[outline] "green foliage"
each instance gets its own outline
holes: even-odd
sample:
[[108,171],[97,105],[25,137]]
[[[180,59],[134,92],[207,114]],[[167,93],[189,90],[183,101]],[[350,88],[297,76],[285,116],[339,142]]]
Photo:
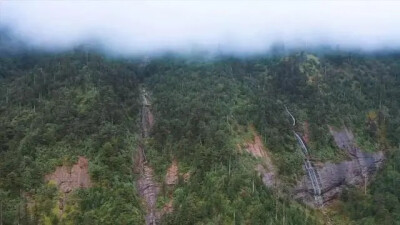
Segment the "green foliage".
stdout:
[[244,170],[240,169],[240,165],[236,165],[230,176],[226,168],[220,167],[208,172],[202,177],[197,176],[192,178],[188,185],[177,188],[174,194],[174,199],[175,213],[168,215],[164,218],[164,224],[279,224],[283,223],[288,224],[319,224],[313,215],[298,204],[294,203],[289,203],[287,199],[280,197],[276,193],[274,194],[263,185],[259,177],[250,170]]
[[[213,61],[202,61],[169,57],[155,59],[145,67],[139,61],[106,59],[96,54],[75,51],[57,55],[53,54],[31,53],[13,56],[0,56],[0,201],[3,224],[143,224],[145,210],[141,206],[135,187],[135,178],[132,174],[132,156],[137,146],[136,139],[139,132],[140,108],[139,85],[144,84],[151,95],[155,124],[145,146],[148,163],[154,168],[158,181],[162,183],[164,175],[173,158],[179,162],[180,172],[190,172],[191,176],[187,184],[181,180],[174,190],[162,190],[158,205],[159,209],[172,198],[175,211],[162,219],[164,224],[321,224],[320,214],[293,201],[286,195],[266,188],[254,170],[259,161],[239,152],[237,146],[253,137],[247,128],[254,125],[275,163],[284,189],[289,189],[303,173],[301,156],[292,131],[291,121],[285,110],[286,105],[297,119],[296,131],[307,136],[311,156],[316,161],[342,161],[347,156],[334,144],[327,125],[338,127],[346,126],[354,131],[359,146],[367,151],[388,150],[398,146],[400,138],[400,75],[400,63],[397,55],[361,56],[350,54],[339,54],[319,56],[301,53],[281,57],[237,59],[224,58]],[[388,164],[364,196],[358,189],[352,189],[344,195],[338,213],[359,224],[395,224],[399,222],[398,164],[398,151],[392,151]],[[54,186],[46,184],[44,177],[58,166],[75,164],[79,155],[89,158],[89,170],[94,187],[70,194],[64,217],[59,217],[57,209],[60,193]]]
[[400,151],[398,149],[389,154],[386,165],[381,173],[377,177],[369,188],[366,195],[362,192],[354,188],[351,189],[342,196],[343,202],[341,213],[345,214],[358,224],[399,224],[400,218],[400,202],[399,198],[400,194],[399,188],[400,182]]
[[[137,130],[136,119],[140,109],[138,91],[138,79],[128,63],[107,60],[91,53],[87,62],[84,54],[77,52],[60,55],[32,55],[35,63],[21,67],[17,64],[11,66],[8,76],[0,81],[0,138],[0,191],[7,193],[2,210],[4,224],[13,224],[16,220],[26,224],[46,223],[55,224],[72,220],[84,224],[83,209],[86,203],[95,200],[89,195],[78,195],[79,200],[70,203],[77,209],[70,215],[66,215],[68,219],[60,219],[58,213],[53,210],[58,207],[58,194],[42,194],[46,186],[43,176],[54,171],[56,166],[76,164],[78,156],[85,156],[89,159],[91,175],[96,187],[101,189],[96,196],[103,199],[103,203],[108,206],[113,214],[103,212],[104,208],[98,207],[88,210],[93,215],[101,215],[101,220],[93,219],[90,224],[103,224],[102,219],[128,225],[142,220],[143,216],[133,187],[131,157],[136,146],[134,139]],[[36,212],[30,216],[25,206],[35,204]],[[129,218],[121,217],[119,220],[115,218],[119,209],[125,211]],[[30,196],[31,203],[26,202],[26,196]]]
[[128,183],[118,183],[113,185],[113,188],[93,188],[86,190],[82,190],[77,193],[77,195],[81,200],[79,210],[70,216],[73,218],[66,218],[71,220],[73,224],[111,224],[109,225],[118,224],[144,224],[144,220],[143,213],[140,208],[140,201],[135,194],[135,187]]

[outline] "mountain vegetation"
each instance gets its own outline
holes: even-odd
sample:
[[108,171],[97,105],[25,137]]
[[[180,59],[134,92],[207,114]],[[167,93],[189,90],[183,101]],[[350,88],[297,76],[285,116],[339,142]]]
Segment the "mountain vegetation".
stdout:
[[[31,51],[13,53],[5,51],[0,55],[0,224],[144,224],[146,211],[137,189],[138,174],[133,170],[141,132],[141,88],[145,86],[150,94],[155,122],[145,146],[147,164],[153,168],[161,190],[156,203],[160,210],[171,200],[173,211],[162,216],[160,224],[326,224],[328,220],[335,224],[399,224],[400,218],[400,142],[400,56],[395,54],[363,54],[336,52],[322,54],[301,52],[284,55],[243,58],[219,57],[214,60],[165,56],[145,61],[138,59],[107,58],[95,52],[80,49],[64,53],[47,53]],[[322,212],[293,199],[289,191],[305,173],[302,168],[303,162],[291,126],[292,121],[285,111],[286,106],[299,122],[298,132],[309,135],[307,143],[314,162],[340,162],[348,157],[335,144],[327,126],[348,127],[356,134],[357,143],[363,150],[371,152],[384,151],[386,158],[385,164],[365,191],[358,187],[350,187],[331,205]],[[55,171],[58,166],[73,166],[81,155],[87,158],[92,186],[63,194],[54,183],[45,179],[46,175]],[[280,183],[280,188],[266,187],[255,169],[260,160],[240,150],[242,145],[255,137],[259,135],[276,168]],[[178,162],[180,175],[177,184],[172,188],[166,185],[164,179],[167,169],[174,160]],[[61,210],[59,201],[66,196]]]

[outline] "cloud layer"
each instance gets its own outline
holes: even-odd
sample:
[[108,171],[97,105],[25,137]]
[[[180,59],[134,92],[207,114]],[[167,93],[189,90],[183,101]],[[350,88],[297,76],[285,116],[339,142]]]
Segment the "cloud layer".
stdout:
[[129,55],[155,54],[167,51],[186,53],[201,51],[245,54],[262,53],[267,52],[275,43],[284,44],[286,48],[305,48],[323,46],[339,47],[343,49],[360,49],[365,50],[400,49],[400,1],[254,1],[107,1],[16,1],[1,1],[0,6],[0,26],[8,27],[15,37],[31,46],[51,50],[60,50],[69,49],[84,43],[98,43],[104,48],[114,53]]

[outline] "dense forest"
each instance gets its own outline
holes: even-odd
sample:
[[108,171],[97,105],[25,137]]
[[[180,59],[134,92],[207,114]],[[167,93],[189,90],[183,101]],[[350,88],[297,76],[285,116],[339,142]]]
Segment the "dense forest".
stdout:
[[[30,51],[14,52],[6,49],[0,55],[0,224],[144,224],[146,211],[136,184],[139,176],[134,170],[140,137],[141,103],[141,90],[144,86],[150,94],[155,123],[148,139],[144,143],[147,163],[154,169],[155,178],[160,185],[157,207],[161,210],[170,201],[174,210],[163,215],[159,223],[164,224],[318,224],[384,224],[400,224],[400,110],[400,56],[396,54],[366,54],[346,52],[317,53],[295,52],[286,55],[262,56],[248,58],[218,57],[213,59],[189,58],[169,55],[147,59],[108,58],[102,54],[80,48],[69,52],[49,53]],[[368,152],[383,151],[387,160],[364,192],[358,187],[348,187],[334,203],[323,210],[310,207],[292,198],[290,190],[305,173],[296,140],[292,133],[290,117],[285,113],[285,107],[289,108],[299,122],[308,125],[295,129],[310,136],[307,144],[314,162],[340,162],[348,157],[334,144],[328,125],[336,127],[346,126],[355,133],[357,144]],[[89,164],[88,169],[92,186],[71,191],[66,199],[55,184],[44,178],[58,167],[74,165],[80,156],[87,157]],[[239,149],[256,135],[260,137],[274,164],[281,184],[280,188],[266,187],[255,168],[261,161]],[[175,161],[179,166],[179,179],[173,187],[166,185],[164,179],[170,164]],[[61,211],[60,198],[65,199]]]

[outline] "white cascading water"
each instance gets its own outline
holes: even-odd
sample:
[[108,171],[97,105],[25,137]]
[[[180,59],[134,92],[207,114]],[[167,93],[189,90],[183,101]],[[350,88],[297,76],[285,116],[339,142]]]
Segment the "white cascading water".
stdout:
[[[301,152],[303,156],[304,165],[311,183],[314,193],[314,197],[316,202],[318,205],[322,205],[323,203],[322,197],[321,186],[318,180],[317,173],[310,161],[309,158],[308,150],[301,137],[294,131],[293,131],[296,138],[301,148]],[[291,117],[293,121],[293,125],[292,126],[294,127],[296,123],[295,117],[291,114],[286,106],[285,107],[286,111]]]

